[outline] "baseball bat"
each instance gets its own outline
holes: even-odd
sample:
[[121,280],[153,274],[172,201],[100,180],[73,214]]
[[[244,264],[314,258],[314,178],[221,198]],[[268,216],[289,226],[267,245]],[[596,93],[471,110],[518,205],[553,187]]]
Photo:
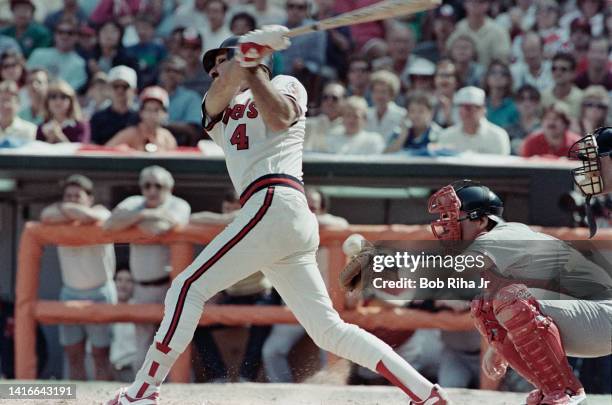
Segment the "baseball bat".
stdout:
[[435,8],[441,5],[442,0],[387,0],[364,7],[316,22],[312,24],[292,29],[284,35],[290,38],[312,32],[328,30],[341,27],[381,20],[388,18],[403,16]]

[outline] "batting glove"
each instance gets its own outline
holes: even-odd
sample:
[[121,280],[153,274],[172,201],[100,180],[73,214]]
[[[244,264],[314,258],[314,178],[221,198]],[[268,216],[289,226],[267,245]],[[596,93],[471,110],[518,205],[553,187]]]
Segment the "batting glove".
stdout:
[[268,47],[276,51],[284,50],[290,46],[290,41],[286,34],[289,30],[288,28],[280,25],[266,25],[260,29],[248,32],[248,33],[240,37],[239,44],[243,44],[252,43]]

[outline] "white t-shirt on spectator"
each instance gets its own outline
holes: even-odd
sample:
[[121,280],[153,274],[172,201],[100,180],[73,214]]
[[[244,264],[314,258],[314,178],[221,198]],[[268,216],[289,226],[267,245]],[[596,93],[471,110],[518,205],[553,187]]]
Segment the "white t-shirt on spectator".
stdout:
[[364,130],[354,135],[346,135],[344,132],[340,134],[330,136],[328,144],[329,146],[329,151],[333,153],[347,155],[345,154],[363,155],[378,154],[382,153],[386,145],[385,142],[380,134],[373,132],[369,132]]
[[24,120],[17,116],[16,115],[13,121],[6,129],[0,128],[0,143],[6,139],[13,139],[26,142],[34,141],[36,137],[37,126],[32,123]]
[[464,132],[462,123],[457,124],[442,131],[439,136],[438,145],[445,146],[460,151],[471,151],[476,153],[504,155],[510,155],[511,148],[508,133],[502,128],[489,122],[486,118],[482,118],[476,134],[468,134]]
[[513,86],[515,90],[526,84],[534,86],[541,92],[555,85],[552,75],[551,62],[546,60],[542,62],[540,72],[534,76],[530,71],[528,66],[523,62],[517,62],[511,65],[510,67],[513,79]]
[[343,121],[341,117],[339,117],[334,120],[330,120],[328,116],[324,114],[313,117],[307,117],[306,120],[304,147],[304,151],[321,152],[329,152],[327,142],[327,141],[331,135],[342,133],[344,129],[343,125]]
[[[169,247],[165,245],[146,244],[130,244],[130,267],[133,277],[136,282],[142,282],[158,280],[169,275],[170,255]],[[175,221],[180,224],[188,224],[191,209],[188,203],[182,199],[171,195],[165,203],[161,206],[168,213],[172,214]],[[117,206],[122,209],[135,211],[144,208],[145,199],[142,195],[128,197]]]
[[370,107],[367,113],[367,121],[365,129],[368,131],[377,133],[383,136],[385,142],[388,142],[396,128],[402,123],[406,116],[407,110],[393,102],[388,103],[387,111],[379,121],[376,107]]
[[201,30],[201,33],[204,39],[203,42],[203,48],[202,52],[206,52],[211,49],[218,48],[224,40],[232,36],[233,34],[226,25],[225,25],[215,32],[211,31],[209,26],[205,30]]
[[[72,247],[62,246],[58,246],[58,254],[63,284],[68,287],[79,290],[86,290],[100,287],[112,280],[115,269],[115,259],[114,244],[106,244]],[[110,216],[110,211],[105,209],[107,217]]]

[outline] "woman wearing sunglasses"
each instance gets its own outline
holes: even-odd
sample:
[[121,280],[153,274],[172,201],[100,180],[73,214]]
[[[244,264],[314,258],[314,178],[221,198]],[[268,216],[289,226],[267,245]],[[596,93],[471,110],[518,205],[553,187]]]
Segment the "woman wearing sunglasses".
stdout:
[[37,140],[53,143],[74,142],[88,143],[90,138],[90,132],[88,122],[82,119],[81,110],[74,90],[66,81],[60,80],[49,85],[45,106],[44,123],[39,126],[37,132]]
[[572,129],[575,133],[582,134],[592,133],[598,128],[608,126],[610,123],[606,120],[609,108],[610,99],[607,90],[602,86],[589,86],[584,92],[581,106],[579,119],[573,124]]

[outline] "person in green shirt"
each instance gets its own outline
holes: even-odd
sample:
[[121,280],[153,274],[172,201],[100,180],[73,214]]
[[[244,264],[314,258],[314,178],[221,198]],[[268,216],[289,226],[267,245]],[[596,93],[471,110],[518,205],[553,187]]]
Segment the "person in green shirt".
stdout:
[[13,24],[6,27],[0,30],[0,34],[13,38],[17,41],[26,59],[31,54],[34,49],[41,47],[47,47],[51,45],[52,41],[52,36],[48,29],[33,20],[33,16],[35,7],[31,0],[10,0],[10,6],[13,17]]

